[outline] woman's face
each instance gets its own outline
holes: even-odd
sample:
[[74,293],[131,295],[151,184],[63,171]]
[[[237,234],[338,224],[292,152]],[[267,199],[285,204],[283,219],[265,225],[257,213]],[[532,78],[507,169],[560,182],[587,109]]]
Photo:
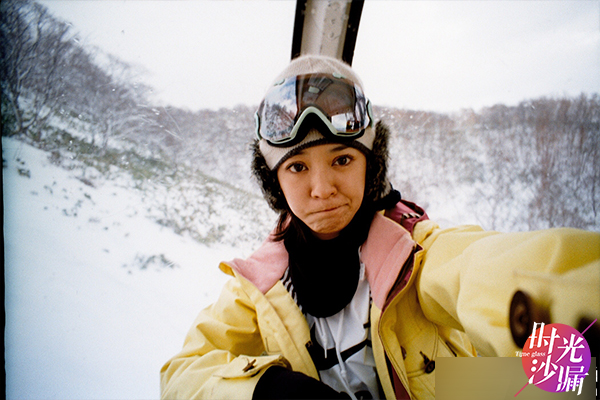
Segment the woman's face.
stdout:
[[342,229],[348,225],[360,207],[364,196],[366,169],[366,158],[363,153],[356,149],[339,144],[327,144],[311,147],[303,150],[298,154],[288,159],[279,167],[277,174],[280,185],[292,212],[311,229],[319,239],[330,239],[336,237]]

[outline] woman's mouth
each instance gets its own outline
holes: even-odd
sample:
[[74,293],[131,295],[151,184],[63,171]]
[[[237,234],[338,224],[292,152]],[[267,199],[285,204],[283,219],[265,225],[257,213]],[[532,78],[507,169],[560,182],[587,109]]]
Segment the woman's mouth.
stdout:
[[328,213],[331,212],[338,210],[342,207],[344,206],[342,205],[337,205],[335,206],[331,206],[320,209],[314,212],[314,214]]

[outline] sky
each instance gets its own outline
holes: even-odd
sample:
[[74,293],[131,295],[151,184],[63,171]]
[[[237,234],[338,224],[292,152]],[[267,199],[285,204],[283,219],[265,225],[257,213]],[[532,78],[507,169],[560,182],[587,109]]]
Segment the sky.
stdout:
[[[365,86],[365,92],[375,105],[443,112],[457,111],[464,108],[478,109],[500,103],[513,106],[525,100],[541,97],[576,96],[581,93],[600,93],[600,0],[522,1],[411,1],[367,0],[363,9],[353,63]],[[256,106],[273,79],[289,63],[296,1],[220,1],[58,0],[41,1],[56,16],[72,23],[82,43],[97,47],[145,70],[142,80],[155,88],[156,102],[191,109],[233,107],[239,104]]]

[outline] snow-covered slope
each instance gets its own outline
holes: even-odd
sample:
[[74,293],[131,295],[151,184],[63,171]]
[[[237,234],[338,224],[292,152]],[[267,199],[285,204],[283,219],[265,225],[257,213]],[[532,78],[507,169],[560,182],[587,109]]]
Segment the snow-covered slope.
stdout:
[[227,277],[217,269],[219,261],[247,255],[244,250],[218,245],[206,246],[153,222],[140,212],[143,193],[127,189],[127,182],[97,180],[93,188],[75,177],[77,173],[52,165],[46,153],[21,142],[2,137],[4,166],[3,171],[5,259],[5,299],[6,321],[5,340],[6,394],[9,399],[147,399],[159,397],[159,370],[163,363],[180,349],[186,332],[199,310],[215,300]]

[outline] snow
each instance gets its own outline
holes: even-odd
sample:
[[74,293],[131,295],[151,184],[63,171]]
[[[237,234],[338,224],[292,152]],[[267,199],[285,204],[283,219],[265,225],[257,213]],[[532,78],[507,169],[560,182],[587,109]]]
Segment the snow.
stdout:
[[186,333],[198,312],[215,300],[228,277],[218,269],[218,262],[242,256],[241,251],[222,245],[205,246],[157,224],[141,214],[143,193],[127,189],[127,182],[97,180],[94,188],[77,179],[75,172],[52,165],[46,153],[21,142],[2,137],[4,166],[3,177],[5,261],[5,346],[6,396],[10,399],[148,399],[159,398],[159,371],[164,362],[180,350]]

